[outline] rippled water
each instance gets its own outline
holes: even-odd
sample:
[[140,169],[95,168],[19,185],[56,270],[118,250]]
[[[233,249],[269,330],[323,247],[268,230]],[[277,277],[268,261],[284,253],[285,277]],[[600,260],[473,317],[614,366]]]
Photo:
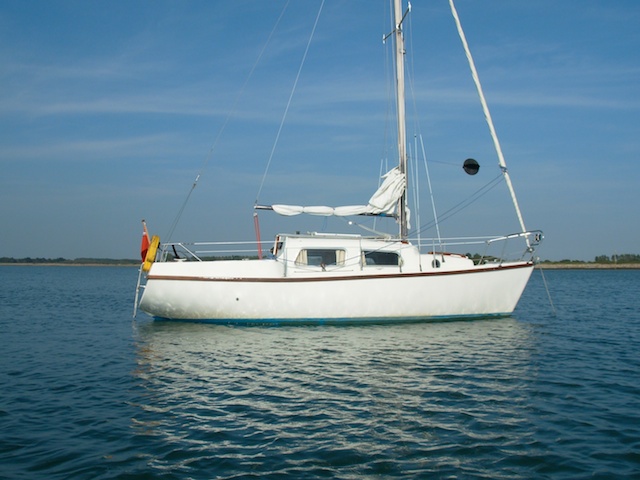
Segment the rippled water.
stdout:
[[540,276],[536,271],[513,318],[462,322],[360,326],[234,327],[150,321],[142,316],[132,323],[131,314],[137,270],[129,268],[49,267],[0,267],[0,477],[13,479],[122,478],[620,478],[640,478],[640,316],[638,312],[640,271],[546,271],[558,315],[553,316]]

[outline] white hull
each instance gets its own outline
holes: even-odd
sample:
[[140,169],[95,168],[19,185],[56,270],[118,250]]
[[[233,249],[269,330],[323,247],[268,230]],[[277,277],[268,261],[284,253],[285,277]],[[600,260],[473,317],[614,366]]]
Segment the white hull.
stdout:
[[[140,309],[156,318],[227,323],[258,322],[295,323],[343,321],[354,322],[424,320],[463,317],[504,316],[513,312],[532,272],[533,264],[528,262],[494,265],[474,266],[470,269],[449,271],[431,269],[426,272],[392,273],[358,273],[332,274],[326,271],[299,277],[285,277],[277,273],[282,267],[277,260],[251,261],[179,263],[156,263],[149,273]],[[223,264],[234,264],[242,266],[246,276],[212,277],[206,275],[206,269],[221,270],[231,266]]]

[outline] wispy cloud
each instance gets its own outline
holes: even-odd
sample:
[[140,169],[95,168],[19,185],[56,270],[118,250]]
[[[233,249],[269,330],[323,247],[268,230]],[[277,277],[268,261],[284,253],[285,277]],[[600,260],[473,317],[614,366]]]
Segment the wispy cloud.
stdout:
[[125,157],[130,159],[137,157],[148,158],[148,156],[157,154],[159,148],[163,148],[166,156],[167,150],[176,152],[180,140],[179,136],[170,133],[166,134],[124,138],[120,137],[109,139],[92,140],[84,138],[79,140],[68,139],[44,142],[40,145],[0,145],[0,158],[5,162],[49,159],[49,161],[57,161],[62,158],[67,162],[80,161],[85,162],[92,159],[99,159],[106,160]]

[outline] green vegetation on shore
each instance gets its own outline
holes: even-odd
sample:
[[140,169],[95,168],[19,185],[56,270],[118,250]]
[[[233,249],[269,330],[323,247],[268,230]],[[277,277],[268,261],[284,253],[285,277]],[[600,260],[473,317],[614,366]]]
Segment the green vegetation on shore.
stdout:
[[624,264],[631,264],[633,265],[640,264],[640,255],[636,254],[616,254],[610,257],[605,255],[596,256],[594,261],[590,262],[575,260],[564,259],[559,261],[554,261],[544,260],[539,263],[543,264],[573,265],[586,265],[609,266],[614,266]]
[[[140,264],[140,260],[130,259],[87,258],[66,259],[60,257],[55,259],[47,258],[33,258],[29,257],[23,258],[0,257],[0,264],[33,265],[93,265],[116,266],[136,266]],[[617,254],[610,257],[606,255],[596,256],[593,262],[565,259],[558,261],[543,260],[539,262],[542,266],[560,266],[569,267],[574,266],[578,268],[583,267],[593,266],[601,268],[606,267],[613,267],[621,265],[636,265],[640,268],[640,255],[636,254]],[[225,257],[224,259],[240,259],[241,257]],[[468,255],[472,258],[479,257],[479,255]],[[224,258],[216,258],[218,261]]]
[[33,258],[29,257],[23,258],[0,257],[0,264],[33,265],[93,265],[116,266],[136,266],[140,264],[140,261],[132,259],[116,259],[94,258],[78,258],[71,260],[72,259],[58,258],[53,259],[47,258]]

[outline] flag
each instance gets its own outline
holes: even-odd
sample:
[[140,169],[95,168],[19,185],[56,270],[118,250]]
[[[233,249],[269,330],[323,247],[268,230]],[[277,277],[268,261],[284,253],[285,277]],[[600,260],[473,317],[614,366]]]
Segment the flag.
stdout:
[[146,224],[144,220],[142,220],[143,227],[143,231],[141,245],[141,257],[143,262],[145,261],[150,243],[149,235],[147,229]]

